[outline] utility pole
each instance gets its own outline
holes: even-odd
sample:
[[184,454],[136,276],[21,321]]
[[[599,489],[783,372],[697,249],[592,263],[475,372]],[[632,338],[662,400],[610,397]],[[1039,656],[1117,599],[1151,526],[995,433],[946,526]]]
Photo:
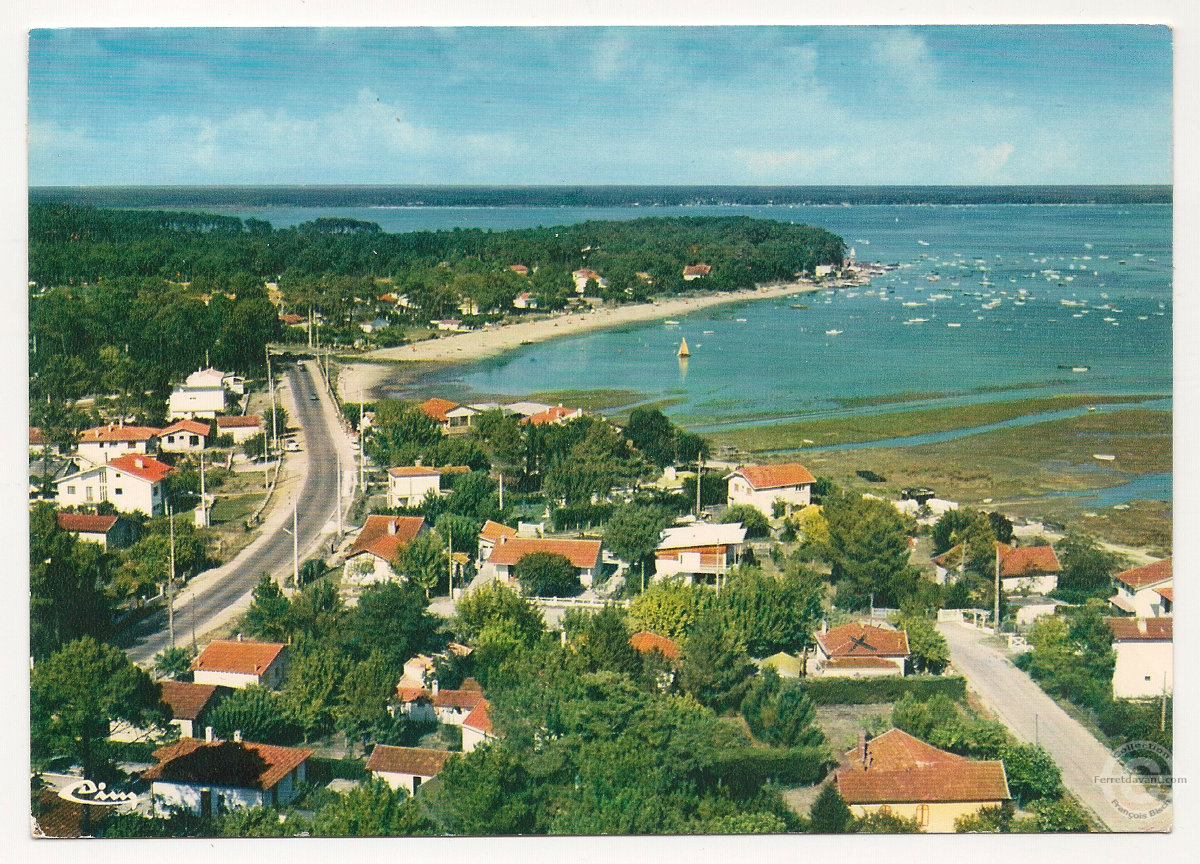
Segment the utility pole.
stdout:
[[448,579],[449,593],[451,600],[453,600],[453,578],[454,572],[453,549],[453,531],[452,526],[448,526],[448,551],[449,573]]
[[703,457],[702,453],[698,453],[697,485],[696,506],[696,518],[700,519],[701,509],[702,472]]
[[499,507],[502,513],[504,507],[503,498],[503,475],[501,472],[499,475]]
[[272,434],[272,451],[278,451],[275,392],[272,381],[270,359],[270,351],[269,346],[266,349],[266,354],[268,381],[268,389],[270,394],[271,400]]
[[297,589],[300,587],[299,578],[298,551],[298,530],[297,497],[293,494],[293,528],[292,532],[293,540],[293,567],[294,583]]
[[342,479],[340,461],[340,452],[335,449],[336,463],[336,479],[337,523],[337,530],[339,541],[343,532],[342,517]]
[[360,491],[366,493],[365,462],[365,436],[363,388],[360,385],[360,394],[359,405],[360,409],[359,422],[359,479]]
[[175,549],[173,525],[173,511],[168,504],[170,547],[167,599],[168,605],[168,619],[169,641],[171,649],[176,648],[174,624],[174,611],[173,607],[174,595],[175,563]]
[[994,594],[994,632],[998,635],[1000,631],[1000,591],[1001,587],[1000,580],[1000,569],[1001,565],[1000,548],[998,543],[995,548],[996,552],[995,567]]

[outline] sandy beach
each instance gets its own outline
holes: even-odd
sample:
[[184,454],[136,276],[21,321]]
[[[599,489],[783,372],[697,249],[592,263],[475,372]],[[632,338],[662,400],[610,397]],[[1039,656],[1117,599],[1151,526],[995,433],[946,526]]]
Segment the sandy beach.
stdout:
[[[415,364],[469,362],[496,355],[528,343],[536,343],[595,330],[651,320],[672,318],[715,306],[749,300],[772,299],[798,294],[815,292],[831,286],[802,282],[756,287],[743,291],[661,300],[648,303],[611,307],[600,307],[590,311],[554,315],[529,321],[521,321],[428,340],[413,344],[369,352],[354,362],[342,366],[339,377],[339,390],[344,400],[356,401],[361,393],[369,401],[379,397],[378,387],[388,381],[408,380],[420,367]],[[415,369],[406,371],[404,367],[411,361]]]

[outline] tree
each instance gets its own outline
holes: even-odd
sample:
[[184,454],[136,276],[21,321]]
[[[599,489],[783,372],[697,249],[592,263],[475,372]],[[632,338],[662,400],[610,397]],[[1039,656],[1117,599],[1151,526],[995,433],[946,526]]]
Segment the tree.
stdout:
[[439,623],[428,612],[428,602],[421,588],[411,583],[384,582],[368,586],[361,594],[357,605],[351,614],[346,630],[349,644],[363,657],[377,651],[395,666],[399,666],[415,654],[431,647]]
[[267,688],[257,685],[235,690],[220,700],[208,714],[206,723],[211,726],[218,737],[232,739],[235,733],[240,731],[244,740],[259,743],[287,745],[295,743],[299,737],[296,726],[289,720],[283,698]]
[[690,631],[701,611],[708,594],[700,587],[677,581],[664,579],[653,583],[633,599],[630,606],[631,617],[636,627],[679,641]]
[[1045,832],[1087,832],[1089,828],[1088,819],[1078,805],[1067,799],[1042,799],[1032,803],[1028,808],[1035,813],[1038,830]]
[[1121,569],[1123,561],[1121,557],[1104,549],[1092,537],[1072,532],[1057,544],[1057,552],[1060,558],[1062,568],[1054,595],[1070,602],[1081,603],[1091,597],[1107,598],[1112,592],[1112,576]]
[[402,549],[395,564],[396,569],[415,585],[423,590],[428,601],[431,591],[436,591],[444,578],[448,585],[449,575],[449,562],[444,541],[436,531],[429,531],[418,535],[415,539]]
[[311,832],[317,837],[377,837],[400,836],[434,836],[440,833],[436,824],[422,813],[421,807],[402,790],[393,790],[385,781],[373,778],[365,781],[347,794],[338,796],[315,813]]
[[913,671],[940,674],[950,662],[949,648],[945,639],[928,619],[911,615],[901,615],[895,621],[897,628],[906,632],[910,653],[910,661]]
[[614,554],[634,567],[640,565],[644,584],[646,559],[652,555],[659,542],[662,531],[673,521],[671,517],[658,508],[635,504],[621,505],[615,509],[605,528],[604,545]]
[[282,705],[287,715],[303,733],[305,740],[312,740],[329,733],[335,728],[338,715],[343,706],[342,685],[350,665],[350,658],[331,646],[307,641],[293,648],[282,695]]
[[267,453],[267,437],[265,432],[253,435],[243,441],[241,447],[244,454],[251,460],[256,460],[264,457]]
[[268,641],[285,641],[290,632],[290,622],[289,618],[290,602],[283,594],[281,589],[268,573],[264,573],[252,593],[253,601],[243,618],[243,626],[252,637]]
[[502,746],[490,746],[476,749],[462,757],[448,760],[439,776],[439,785],[425,796],[429,809],[453,835],[506,835],[531,833],[537,825],[537,807],[536,792],[525,764]]
[[551,596],[555,597],[574,596],[582,589],[577,570],[569,558],[556,553],[542,552],[533,552],[522,557],[513,568],[513,574],[521,586],[522,592],[528,596]]
[[303,589],[301,593],[291,599],[287,617],[288,627],[293,635],[307,637],[317,640],[328,639],[341,633],[346,614],[346,610],[336,587],[330,581],[319,581]]
[[487,630],[501,628],[513,633],[520,643],[528,645],[536,641],[546,630],[542,614],[534,605],[514,591],[501,584],[494,582],[483,586],[463,596],[456,606],[455,630],[467,641],[478,641]]
[[833,579],[838,587],[838,607],[854,609],[866,607],[874,594],[874,604],[879,605],[892,601],[892,581],[908,569],[909,549],[907,536],[900,515],[890,503],[877,499],[844,495],[824,505],[824,512],[829,528],[829,554]]
[[220,816],[217,822],[217,832],[221,837],[236,838],[272,838],[308,836],[311,830],[311,825],[307,820],[292,814],[282,819],[280,812],[272,807],[255,806],[247,808],[237,808]]
[[165,729],[171,717],[169,708],[161,701],[161,689],[144,671],[133,665],[120,649],[85,636],[65,645],[47,659],[35,664],[31,677],[31,747],[35,763],[43,763],[58,755],[67,755],[82,767],[85,777],[92,780],[108,779],[108,736],[111,721],[121,720],[142,728],[154,726]]
[[761,740],[773,745],[786,747],[817,746],[824,742],[824,736],[815,725],[816,711],[811,701],[796,682],[784,682],[773,668],[767,667],[760,678],[753,682],[741,706],[741,711],[752,733]]
[[766,516],[759,510],[751,505],[745,504],[736,504],[727,508],[720,516],[720,522],[725,524],[739,522],[746,530],[746,538],[750,539],[770,536],[770,525]]
[[626,616],[618,606],[606,605],[603,609],[591,614],[579,610],[582,614],[581,619],[574,628],[573,641],[580,654],[586,661],[589,671],[607,670],[637,677],[642,669],[642,662],[639,654],[629,642],[630,633],[626,625]]
[[822,613],[820,599],[822,587],[818,579],[796,567],[782,577],[765,574],[760,568],[742,565],[730,576],[724,590],[709,602],[713,608],[719,610],[728,627],[745,643],[748,653],[760,658],[779,651],[805,652],[813,646],[813,633]]
[[746,654],[744,644],[726,627],[718,614],[707,612],[701,616],[683,644],[680,680],[683,690],[694,697],[702,704],[721,712],[738,706],[744,693],[747,679],[755,668]]
[[675,460],[675,428],[662,411],[656,408],[638,406],[631,411],[624,431],[629,440],[643,455],[649,461],[660,467],[670,464]]
[[850,833],[853,820],[852,813],[840,795],[835,782],[830,782],[825,784],[810,808],[810,832],[814,833],[835,834]]
[[1039,746],[1023,744],[1009,744],[1001,748],[1000,757],[1004,765],[1011,793],[1024,804],[1043,799],[1058,799],[1063,793],[1064,789],[1060,770],[1049,754]]
[[194,656],[194,651],[189,648],[179,646],[166,648],[154,656],[155,674],[160,678],[183,680],[189,674],[191,662]]
[[954,826],[956,833],[1009,833],[1013,814],[1011,807],[999,806],[983,807],[974,812],[966,814],[955,819]]
[[886,834],[904,834],[921,833],[920,825],[915,818],[906,818],[895,814],[887,810],[879,809],[853,820],[853,833]]
[[[983,512],[969,508],[959,508],[945,512],[934,525],[931,532],[935,553],[941,554],[957,544],[966,544],[968,557],[964,566],[978,577],[986,579],[993,573],[995,561],[996,524],[1004,531],[1004,525]],[[1011,537],[1011,523],[1007,529]]]

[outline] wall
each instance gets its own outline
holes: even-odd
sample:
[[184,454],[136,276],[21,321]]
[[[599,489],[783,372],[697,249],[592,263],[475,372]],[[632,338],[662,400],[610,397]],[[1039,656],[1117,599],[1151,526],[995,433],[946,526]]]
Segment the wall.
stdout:
[[254,789],[200,785],[179,784],[162,781],[153,781],[151,790],[155,803],[155,811],[165,816],[170,808],[185,808],[196,814],[201,813],[201,788],[208,788],[212,790],[212,807],[217,808],[220,796],[224,796],[226,809],[247,808],[266,804],[264,793]]
[[424,499],[427,493],[431,491],[436,495],[440,495],[440,475],[416,477],[398,477],[388,474],[388,504],[389,508],[418,506]]
[[798,487],[789,487],[760,490],[755,490],[742,476],[735,476],[729,480],[727,503],[731,506],[735,504],[748,504],[757,508],[770,518],[773,512],[773,504],[775,500],[783,500],[794,509],[807,506],[811,503],[811,484],[805,484]]
[[1001,589],[1007,594],[1016,594],[1024,592],[1032,594],[1049,594],[1057,588],[1057,574],[1041,574],[1033,576],[1008,578],[1001,578]]
[[469,753],[486,742],[495,740],[495,737],[473,728],[464,726],[462,728],[462,753]]
[[210,670],[196,670],[193,674],[194,683],[201,684],[215,684],[240,689],[250,685],[262,683],[258,676],[229,672],[225,672]]
[[[344,578],[353,584],[362,585],[391,581],[398,581],[398,577],[389,562],[367,551],[345,561],[344,572]],[[356,572],[361,561],[368,561],[371,565],[371,570],[365,573]]]
[[1173,691],[1173,643],[1169,641],[1138,640],[1113,643],[1117,656],[1113,677],[1114,695],[1118,698],[1152,698],[1162,695],[1165,675],[1167,694]]
[[225,409],[225,392],[223,387],[186,387],[177,389],[172,392],[169,399],[169,419],[190,419],[196,417],[212,418]]

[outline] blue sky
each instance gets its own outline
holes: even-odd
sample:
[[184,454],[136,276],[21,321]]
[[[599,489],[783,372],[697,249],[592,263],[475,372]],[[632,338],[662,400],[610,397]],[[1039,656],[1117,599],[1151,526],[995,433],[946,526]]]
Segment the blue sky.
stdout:
[[29,63],[30,181],[32,185],[373,183],[679,183],[782,184],[1171,183],[1171,33],[1166,27],[948,27],[877,27],[37,30],[31,33]]

